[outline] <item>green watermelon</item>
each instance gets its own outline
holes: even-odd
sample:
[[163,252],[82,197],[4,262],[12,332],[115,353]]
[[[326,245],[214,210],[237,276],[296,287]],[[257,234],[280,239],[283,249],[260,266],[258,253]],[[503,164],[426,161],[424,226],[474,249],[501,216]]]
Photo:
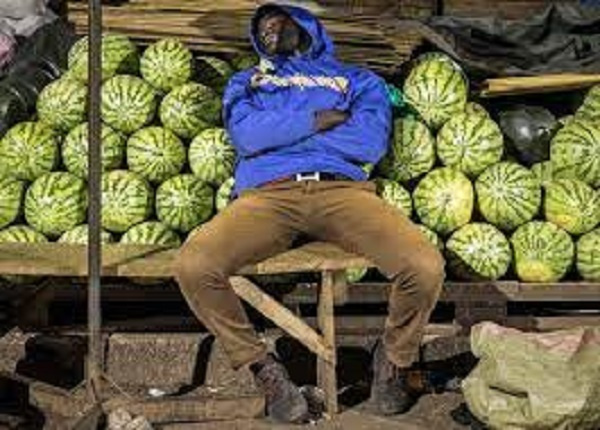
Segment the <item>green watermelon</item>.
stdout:
[[48,239],[41,233],[27,225],[14,225],[1,230],[0,231],[0,243],[39,243],[48,242]]
[[149,184],[140,176],[132,172],[121,170],[115,170],[103,174],[102,181],[102,209],[101,213],[102,223],[102,227],[109,231],[117,233],[123,233],[133,226],[146,220],[152,214],[153,193]]
[[580,179],[595,188],[600,187],[600,123],[590,121],[582,119],[574,119],[556,133],[551,142],[550,151],[550,158],[555,169],[575,178]]
[[410,193],[399,184],[394,181],[386,179],[379,179],[375,181],[377,186],[377,194],[387,203],[398,209],[408,218],[412,215],[412,201]]
[[229,177],[226,181],[222,183],[220,187],[219,187],[215,196],[215,205],[218,212],[222,211],[230,202],[230,201],[235,184],[235,180],[234,177]]
[[191,52],[180,40],[169,38],[163,39],[151,45],[147,48],[142,56],[140,63],[140,70],[142,77],[156,89],[163,92],[168,92],[178,86],[186,83],[192,78],[194,65],[194,60]]
[[28,224],[48,237],[57,237],[81,223],[85,220],[87,207],[87,189],[84,181],[76,176],[66,172],[50,172],[35,180],[26,192],[25,203],[25,217]]
[[39,121],[49,125],[58,131],[65,133],[77,125],[85,121],[86,118],[88,94],[86,86],[76,80],[63,78],[55,81],[49,84],[41,91],[37,101],[37,110]]
[[220,96],[207,87],[200,84],[193,83],[189,83],[176,88],[168,94],[163,100],[160,106],[160,118],[163,125],[174,132],[183,139],[191,139],[204,130],[218,124],[221,116],[221,100]]
[[[26,225],[13,225],[0,231],[0,243],[43,243],[48,242],[48,239],[41,233]],[[1,277],[10,283],[15,284],[35,283],[43,278],[32,276],[10,275],[6,275]]]
[[249,52],[245,52],[236,55],[231,59],[231,64],[235,70],[240,71],[252,68],[258,66],[259,62],[259,57],[254,53]]
[[448,266],[451,272],[458,278],[464,280],[497,280],[506,274],[512,259],[512,252],[509,242],[501,231],[489,224],[481,223],[474,223],[466,225],[455,231],[446,243],[446,251]]
[[475,186],[479,210],[483,217],[489,222],[506,231],[511,231],[523,224],[532,220],[539,211],[542,199],[542,194],[539,181],[531,171],[515,163],[509,162],[503,162],[494,165],[485,170],[476,181]]
[[157,95],[154,89],[150,85],[140,78],[134,76],[124,75],[118,75],[104,82],[102,88],[101,105],[103,121],[113,128],[126,134],[130,134],[149,124],[154,118],[157,108]]
[[438,155],[443,164],[461,171],[471,177],[475,177],[488,167],[500,161],[504,150],[502,133],[499,127],[489,116],[478,114],[461,113],[455,115],[443,125],[437,137],[437,145]]
[[555,175],[553,166],[551,161],[547,160],[542,162],[536,163],[531,166],[531,171],[534,175],[537,181],[540,186],[545,186],[554,179],[554,175]]
[[438,250],[442,251],[445,247],[444,243],[440,238],[437,233],[430,229],[424,225],[419,224],[417,227]]
[[225,130],[218,128],[211,128],[203,131],[197,137],[193,139],[189,148],[189,162],[192,172],[204,181],[215,185],[219,185],[229,178],[233,173],[235,161],[235,151]]
[[[89,228],[87,224],[83,224],[77,226],[61,235],[57,242],[62,243],[79,244],[83,245],[88,244]],[[105,230],[101,230],[101,243],[111,243],[115,241],[111,233]]]
[[380,165],[381,170],[384,175],[399,182],[406,182],[425,174],[433,168],[435,161],[435,139],[425,124],[412,116],[397,119],[394,124],[394,138],[391,147]]
[[31,182],[40,176],[53,170],[57,165],[59,158],[59,152],[60,138],[53,129],[46,125],[36,122],[23,122],[12,127],[0,141],[0,171],[4,175]]
[[[88,157],[89,135],[89,128],[88,123],[83,123],[72,130],[66,137],[62,146],[62,156],[64,165],[69,172],[83,179],[87,178],[88,172]],[[120,133],[115,131],[108,126],[103,124],[101,128],[102,171],[118,169],[122,164],[125,152],[125,146],[126,142],[124,136]]]
[[466,105],[465,110],[465,114],[466,112],[469,116],[478,115],[483,115],[489,117],[489,114],[485,108],[481,105],[477,103],[473,102],[468,102]]
[[24,182],[13,178],[0,176],[0,230],[14,222],[20,214],[26,187]]
[[600,83],[591,88],[588,92],[585,98],[583,103],[577,111],[576,113],[576,117],[588,119],[596,122],[600,121]]
[[127,144],[127,163],[130,170],[141,175],[152,183],[160,183],[178,174],[184,167],[186,160],[186,150],[184,145],[178,137],[171,131],[165,128],[153,126],[139,130],[128,139]]
[[349,283],[356,283],[360,281],[364,278],[368,271],[368,269],[364,267],[357,267],[355,268],[350,268],[346,270],[346,282]]
[[568,232],[577,235],[586,233],[595,228],[600,221],[600,194],[582,181],[567,179],[560,179],[548,183],[545,189],[545,197],[544,202],[546,219],[562,228]]
[[[105,33],[102,37],[102,79],[105,80],[111,78],[117,74],[137,74],[139,69],[139,54],[136,45],[125,35],[110,33]],[[69,52],[68,57],[69,75],[85,83],[88,81],[88,54],[89,45],[87,37],[83,37],[73,45]]]
[[171,247],[177,247],[181,245],[181,240],[175,232],[161,222],[155,221],[146,221],[130,228],[121,238],[120,243],[125,244],[150,245],[165,245]]
[[464,111],[466,106],[468,93],[468,84],[464,74],[458,65],[449,57],[440,53],[428,53],[417,58],[415,65],[410,72],[404,84],[404,92],[407,103],[420,114],[430,128],[437,130],[448,120],[455,115]]
[[600,229],[596,229],[582,236],[577,243],[577,269],[582,278],[588,281],[595,282],[600,282]]
[[451,168],[439,168],[432,171],[420,181],[413,194],[413,200],[417,215],[423,224],[440,234],[447,235],[469,222],[473,211],[474,199],[474,193],[472,184],[464,174]]
[[568,233],[552,223],[540,221],[531,221],[518,228],[511,237],[511,242],[513,247],[517,274],[522,281],[529,282],[556,282],[564,277],[572,264],[575,250],[573,242]]
[[233,68],[225,61],[215,57],[205,56],[197,57],[198,77],[199,82],[219,93],[223,91],[234,72]]
[[210,218],[214,209],[214,192],[212,188],[193,175],[189,174],[184,174],[172,178],[162,183],[159,187],[156,194],[156,213],[159,220],[172,229],[187,233]]

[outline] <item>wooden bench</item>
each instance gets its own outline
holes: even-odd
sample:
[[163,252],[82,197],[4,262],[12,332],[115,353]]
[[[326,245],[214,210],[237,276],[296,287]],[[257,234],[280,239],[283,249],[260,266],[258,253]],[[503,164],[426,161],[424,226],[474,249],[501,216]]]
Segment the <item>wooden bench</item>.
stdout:
[[[230,280],[237,294],[266,317],[317,355],[318,384],[326,393],[326,405],[330,414],[337,412],[336,355],[336,330],[334,306],[349,303],[381,303],[387,300],[387,284],[346,285],[345,270],[351,267],[372,267],[371,262],[347,253],[334,246],[321,243],[312,243],[281,254],[255,265],[244,268]],[[440,300],[453,303],[456,310],[454,323],[466,333],[471,324],[483,320],[492,319],[504,324],[531,329],[554,329],[579,325],[600,324],[600,315],[588,315],[566,318],[507,318],[507,303],[534,301],[559,303],[568,302],[600,302],[600,283],[527,284],[511,281],[477,283],[448,283]],[[73,277],[87,276],[87,251],[86,246],[46,243],[42,244],[0,244],[0,274]],[[167,278],[172,276],[172,262],[176,251],[154,246],[139,246],[110,244],[103,247],[102,275],[112,277]],[[314,285],[302,285],[285,298],[287,304],[317,303],[315,331],[309,324],[248,280],[246,276],[294,273],[299,272],[321,273],[315,301]],[[144,289],[142,301],[152,290]]]
[[[343,302],[347,294],[345,270],[354,267],[372,267],[371,263],[364,259],[344,252],[337,247],[321,243],[313,243],[286,252],[260,263],[244,268],[230,280],[235,292],[244,300],[317,355],[318,386],[325,392],[327,409],[330,414],[337,413],[336,354],[334,304]],[[86,246],[51,243],[38,244],[0,244],[0,274],[78,277],[87,276],[87,251]],[[321,272],[322,279],[318,294],[319,302],[317,314],[319,333],[288,309],[247,279],[245,275],[279,274],[296,272]],[[155,278],[172,277],[172,263],[176,251],[157,246],[113,245],[104,245],[102,260],[102,276],[120,277]]]

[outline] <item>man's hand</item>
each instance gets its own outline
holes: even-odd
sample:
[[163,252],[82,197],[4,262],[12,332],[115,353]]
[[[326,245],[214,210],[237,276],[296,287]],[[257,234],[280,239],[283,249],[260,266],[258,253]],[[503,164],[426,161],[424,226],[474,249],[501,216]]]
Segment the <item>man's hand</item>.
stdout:
[[324,110],[316,112],[315,117],[315,127],[318,132],[326,131],[332,129],[345,122],[349,118],[349,114],[344,111],[333,109],[329,110]]

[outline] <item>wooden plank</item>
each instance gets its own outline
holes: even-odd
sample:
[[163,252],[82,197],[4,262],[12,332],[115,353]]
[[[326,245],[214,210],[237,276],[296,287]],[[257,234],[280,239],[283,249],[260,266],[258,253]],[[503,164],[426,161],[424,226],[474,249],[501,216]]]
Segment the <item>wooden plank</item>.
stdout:
[[[87,256],[85,246],[53,243],[29,244],[14,244],[0,244],[0,274],[25,275],[86,276],[87,271]],[[372,264],[363,258],[345,252],[333,245],[315,242],[280,254],[263,262],[241,269],[239,273],[244,275],[304,272],[319,272],[323,270],[337,270],[361,266],[372,267]],[[177,251],[159,246],[151,246],[108,244],[103,247],[102,271],[104,276],[135,277],[172,277],[172,264]]]
[[336,368],[337,362],[335,353],[336,349],[336,337],[335,324],[334,303],[336,280],[337,273],[330,271],[324,271],[322,274],[322,282],[319,293],[319,301],[317,313],[318,324],[322,334],[325,345],[333,351],[333,359],[328,361],[317,356],[317,379],[319,387],[324,391],[325,395],[326,410],[332,418],[338,413]]
[[600,82],[600,74],[584,74],[566,73],[564,74],[556,74],[528,77],[519,77],[499,78],[489,79],[484,82],[480,95],[487,98],[500,96],[529,94],[531,93],[536,94],[550,92],[566,91],[590,87]]
[[243,277],[237,276],[230,278],[230,282],[236,294],[273,322],[302,343],[310,350],[327,362],[331,362],[335,360],[335,353],[313,329],[300,318],[292,313],[291,311],[265,293],[251,282]]
[[[514,281],[500,281],[487,283],[465,282],[447,282],[440,298],[439,302],[457,302],[506,301],[525,302],[529,301],[566,302],[582,302],[587,301],[600,302],[600,283],[578,282],[564,282],[543,284],[539,283],[521,283]],[[389,283],[383,282],[349,284],[346,303],[383,303],[387,301],[389,293]],[[290,305],[301,304],[316,304],[315,286],[310,284],[300,284],[294,291],[283,298],[284,302]]]

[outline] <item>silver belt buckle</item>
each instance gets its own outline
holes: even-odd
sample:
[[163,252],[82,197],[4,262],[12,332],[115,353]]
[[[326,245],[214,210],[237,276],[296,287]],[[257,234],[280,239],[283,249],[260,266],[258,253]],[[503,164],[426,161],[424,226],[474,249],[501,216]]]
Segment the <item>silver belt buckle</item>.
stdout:
[[295,176],[296,181],[310,181],[308,180],[320,181],[320,172],[311,172],[313,173],[301,174],[303,173],[297,174]]

